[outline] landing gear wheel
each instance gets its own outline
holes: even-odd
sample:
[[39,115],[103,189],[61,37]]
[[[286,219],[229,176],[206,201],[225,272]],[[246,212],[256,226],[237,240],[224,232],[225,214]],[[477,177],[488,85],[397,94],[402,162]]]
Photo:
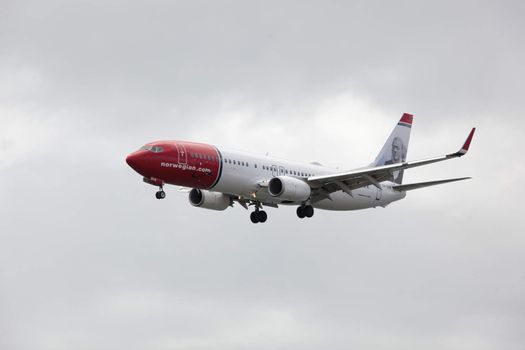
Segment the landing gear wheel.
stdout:
[[253,224],[254,223],[262,223],[266,222],[267,218],[267,213],[264,211],[260,210],[256,210],[250,214],[250,218]]
[[267,218],[267,213],[264,211],[259,211],[258,215],[259,219],[259,222],[262,223],[266,222]]
[[255,211],[250,214],[250,218],[253,224],[254,223],[258,223],[259,221],[259,213],[256,211]]
[[310,205],[308,205],[304,207],[304,213],[306,217],[311,218],[314,214],[314,208]]
[[157,192],[156,193],[155,195],[157,199],[164,199],[166,197],[166,193],[162,190],[161,190]]
[[305,215],[305,210],[303,206],[299,206],[297,209],[297,213],[296,211],[298,217],[302,219],[303,218],[304,218],[306,214]]

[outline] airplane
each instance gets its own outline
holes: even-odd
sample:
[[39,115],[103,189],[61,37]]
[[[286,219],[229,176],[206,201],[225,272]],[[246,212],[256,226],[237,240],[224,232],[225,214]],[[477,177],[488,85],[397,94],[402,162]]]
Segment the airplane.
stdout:
[[370,165],[344,172],[324,166],[317,162],[307,163],[287,160],[221,148],[207,144],[184,141],[157,141],[148,143],[126,157],[127,164],[143,177],[143,181],[160,189],[156,193],[156,199],[165,199],[164,185],[168,184],[180,186],[189,190],[189,203],[196,207],[214,210],[225,210],[237,203],[246,209],[253,206],[250,218],[253,223],[265,223],[268,215],[262,208],[269,207],[276,208],[281,205],[297,206],[296,214],[300,218],[312,218],[315,209],[342,211],[381,207],[404,198],[407,191],[471,178],[465,177],[406,184],[402,183],[404,170],[463,156],[467,153],[475,131],[473,127],[459,151],[442,156],[414,161],[406,161],[413,115],[404,113],[375,159]]

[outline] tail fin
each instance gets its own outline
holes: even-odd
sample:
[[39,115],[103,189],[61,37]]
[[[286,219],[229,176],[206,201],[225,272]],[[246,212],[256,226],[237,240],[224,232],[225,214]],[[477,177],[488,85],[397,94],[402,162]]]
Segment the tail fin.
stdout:
[[[389,137],[374,161],[373,165],[378,166],[399,163],[403,162],[406,160],[410,136],[410,133],[413,119],[413,115],[406,113],[404,113],[400,120],[393,130]],[[392,181],[398,184],[402,184],[403,170],[393,173]]]

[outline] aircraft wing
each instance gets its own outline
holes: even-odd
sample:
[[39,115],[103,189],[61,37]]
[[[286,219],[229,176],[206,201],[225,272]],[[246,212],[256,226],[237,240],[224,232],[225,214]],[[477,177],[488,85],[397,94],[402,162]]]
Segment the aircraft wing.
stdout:
[[404,162],[374,167],[359,169],[351,171],[327,175],[307,177],[307,181],[313,189],[318,191],[317,199],[328,198],[330,193],[341,190],[352,196],[351,190],[369,185],[373,185],[380,188],[380,182],[392,179],[394,172],[406,169],[425,165],[450,159],[463,156],[468,150],[475,131],[473,127],[465,142],[459,151],[453,153],[438,157],[408,162]]
[[393,189],[397,191],[408,191],[421,188],[442,184],[459,181],[470,179],[472,178],[470,177],[463,177],[461,178],[457,178],[441,180],[424,182],[418,183],[409,184],[401,185],[395,185],[394,184]]

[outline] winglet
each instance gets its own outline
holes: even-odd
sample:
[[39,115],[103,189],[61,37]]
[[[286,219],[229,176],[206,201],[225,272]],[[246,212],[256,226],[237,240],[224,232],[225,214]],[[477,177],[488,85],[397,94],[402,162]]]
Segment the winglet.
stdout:
[[465,142],[462,147],[458,152],[458,155],[461,156],[467,153],[468,150],[474,134],[474,133],[476,129],[474,126],[471,131]]

